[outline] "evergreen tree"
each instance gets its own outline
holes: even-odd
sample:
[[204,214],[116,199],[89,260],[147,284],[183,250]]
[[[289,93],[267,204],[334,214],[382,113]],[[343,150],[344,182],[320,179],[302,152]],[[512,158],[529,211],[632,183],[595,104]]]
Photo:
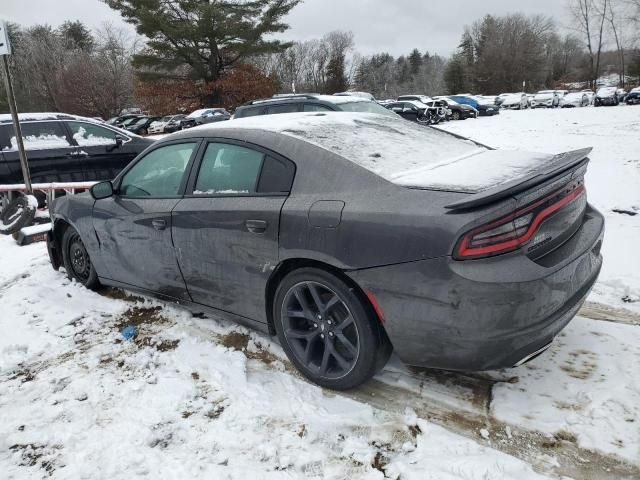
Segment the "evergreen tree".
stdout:
[[466,91],[468,86],[466,81],[465,62],[464,57],[460,54],[455,54],[447,65],[444,74],[444,80],[448,94],[452,94],[461,93]]
[[348,82],[345,73],[345,56],[340,53],[331,57],[328,63],[326,72],[327,76],[326,83],[326,93],[331,94],[341,92],[348,90]]
[[422,56],[419,50],[416,47],[410,54],[408,58],[411,66],[411,72],[414,76],[418,74],[423,63]]
[[[148,76],[182,78],[185,70],[193,80],[212,82],[219,80],[224,72],[251,56],[281,51],[292,45],[272,38],[270,34],[283,32],[289,27],[280,20],[301,0],[256,0],[241,2],[234,0],[103,0],[111,7],[119,11],[126,21],[134,25],[138,33],[148,38],[146,49],[133,57],[134,65]],[[215,91],[208,100],[215,102],[219,96]]]
[[91,52],[95,45],[93,36],[90,30],[80,21],[65,21],[59,28],[59,32],[67,44],[68,48],[81,50],[87,52]]

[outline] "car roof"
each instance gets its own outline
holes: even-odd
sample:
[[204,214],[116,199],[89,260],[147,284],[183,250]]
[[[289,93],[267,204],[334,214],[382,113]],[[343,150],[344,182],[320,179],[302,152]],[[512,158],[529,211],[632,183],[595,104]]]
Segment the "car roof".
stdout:
[[[102,123],[95,120],[96,119],[58,112],[34,112],[32,113],[19,113],[18,118],[20,122],[35,121],[44,121],[67,120],[78,120],[87,121],[93,123]],[[0,124],[5,123],[12,123],[12,118],[10,114],[0,114]]]
[[[437,129],[426,128],[414,122],[408,122],[400,117],[366,113],[336,112],[305,112],[243,118],[227,122],[203,125],[167,136],[160,142],[188,138],[225,138],[260,145],[303,164],[308,168],[332,171],[323,165],[324,157],[341,157],[343,163],[349,163],[365,169],[391,182],[399,175],[405,175],[415,169],[436,166],[440,163],[486,151],[486,148]],[[313,149],[314,154],[306,154],[305,149]]]
[[303,94],[288,94],[284,95],[280,95],[270,98],[254,100],[241,106],[243,107],[250,106],[297,102],[314,101],[326,102],[337,105],[346,103],[357,102],[371,102],[372,100],[358,96],[342,95]]

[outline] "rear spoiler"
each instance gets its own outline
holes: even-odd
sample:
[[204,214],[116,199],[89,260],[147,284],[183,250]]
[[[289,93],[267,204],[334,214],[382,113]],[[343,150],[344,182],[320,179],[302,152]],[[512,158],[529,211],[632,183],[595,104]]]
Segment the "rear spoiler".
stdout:
[[472,195],[461,201],[446,205],[445,208],[452,210],[470,209],[489,204],[514,195],[540,184],[549,179],[568,171],[577,166],[583,166],[587,164],[589,160],[587,156],[592,151],[591,147],[554,155],[547,163],[538,170],[526,176],[507,182],[503,184]]

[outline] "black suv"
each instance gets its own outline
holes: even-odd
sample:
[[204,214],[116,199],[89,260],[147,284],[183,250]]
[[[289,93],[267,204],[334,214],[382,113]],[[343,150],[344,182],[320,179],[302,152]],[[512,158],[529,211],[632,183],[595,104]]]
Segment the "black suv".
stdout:
[[[82,182],[112,179],[135,157],[154,142],[113,126],[87,118],[58,113],[26,113],[19,116],[23,139],[33,183],[66,182]],[[10,115],[0,115],[0,184],[10,184],[23,183],[14,130]]]
[[396,115],[376,102],[361,97],[308,94],[295,94],[293,95],[282,95],[271,98],[252,101],[237,108],[234,114],[234,119],[263,115],[287,113],[304,112],[338,111],[376,113],[384,115]]

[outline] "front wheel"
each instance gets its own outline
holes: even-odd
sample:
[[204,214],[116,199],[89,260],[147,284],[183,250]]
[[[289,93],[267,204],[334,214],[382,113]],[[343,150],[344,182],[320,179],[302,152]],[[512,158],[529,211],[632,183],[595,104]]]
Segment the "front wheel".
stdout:
[[64,233],[62,241],[62,246],[63,262],[68,278],[76,281],[87,288],[94,290],[100,286],[97,275],[86,248],[78,232],[72,227],[68,227]]
[[287,356],[303,375],[313,382],[321,386],[338,390],[343,390],[355,387],[370,379],[386,362],[391,352],[390,344],[379,326],[370,306],[349,286],[340,278],[323,270],[312,268],[304,268],[293,272],[285,277],[277,289],[274,304],[274,322],[279,339]]
[[461,116],[460,117],[460,112],[456,111],[454,111],[452,115],[452,119],[455,120],[460,120]]

